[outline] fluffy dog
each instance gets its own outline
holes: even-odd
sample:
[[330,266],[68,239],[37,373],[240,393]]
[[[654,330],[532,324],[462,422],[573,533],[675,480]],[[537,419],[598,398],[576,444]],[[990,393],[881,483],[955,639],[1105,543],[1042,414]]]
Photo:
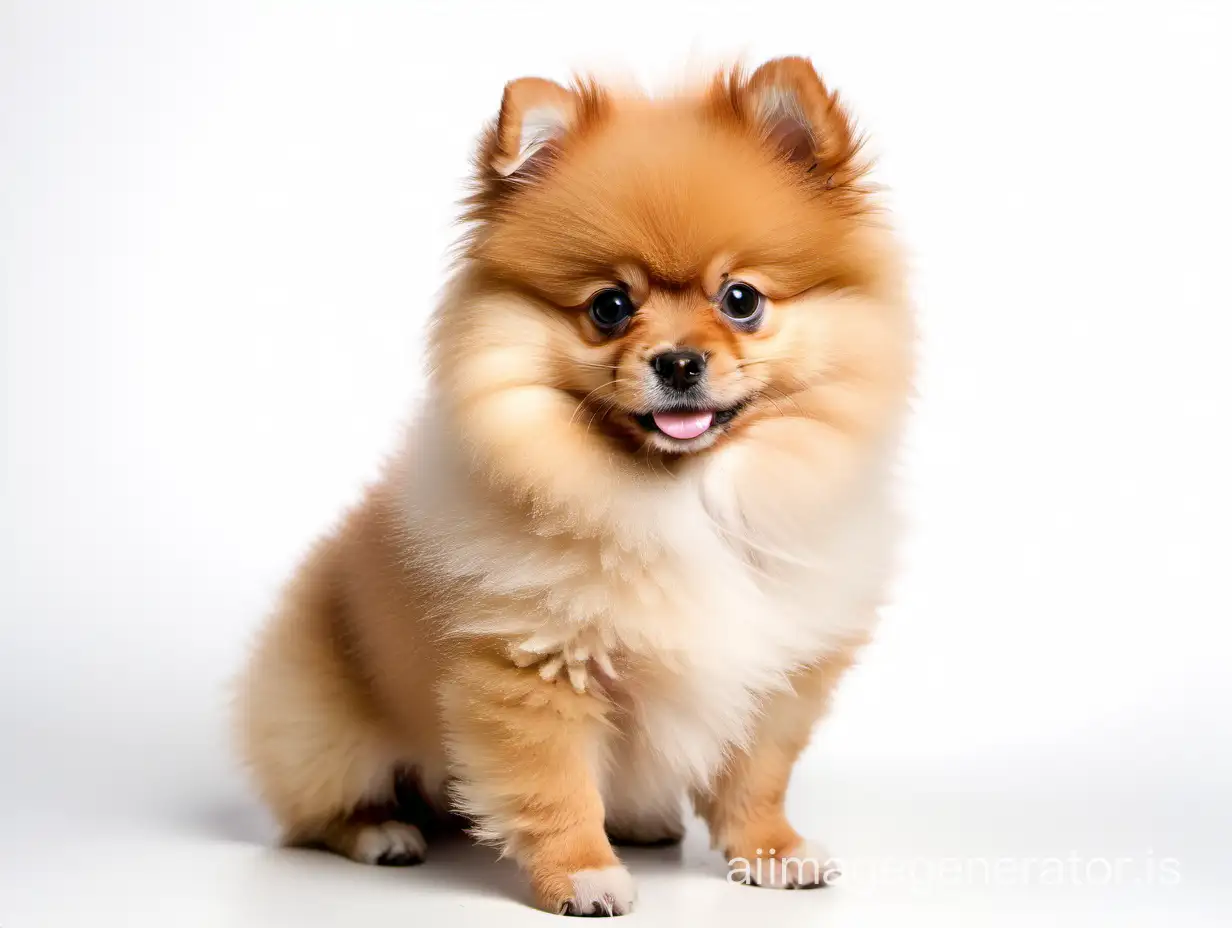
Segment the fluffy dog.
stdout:
[[405,865],[424,858],[424,833],[398,806],[410,782],[433,809],[458,813],[525,868],[540,906],[563,914],[625,914],[634,904],[635,888],[612,843],[679,840],[686,794],[727,857],[782,857],[767,883],[792,887],[824,879],[799,862],[826,858],[789,825],[782,806],[791,769],[838,680],[870,633],[889,578],[895,530],[891,475],[911,381],[912,318],[894,242],[874,201],[851,120],[806,59],[787,58],[721,73],[706,87],[657,100],[581,80],[571,88],[531,77],[507,85],[498,118],[482,138],[459,264],[433,319],[429,395],[383,478],[306,559],[263,635],[243,679],[237,712],[243,752],[289,843],[320,845],[362,862]]

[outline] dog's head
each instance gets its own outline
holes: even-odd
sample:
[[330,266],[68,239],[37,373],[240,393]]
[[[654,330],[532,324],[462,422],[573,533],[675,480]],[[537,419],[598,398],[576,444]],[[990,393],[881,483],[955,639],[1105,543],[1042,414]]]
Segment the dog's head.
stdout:
[[805,59],[773,60],[750,74],[725,70],[704,91],[656,100],[581,83],[570,89],[530,77],[507,85],[498,119],[482,143],[474,195],[469,199],[463,282],[438,319],[435,359],[438,378],[472,438],[533,468],[603,467],[603,461],[660,470],[741,437],[766,418],[826,416],[826,390],[851,390],[879,364],[886,327],[877,318],[879,299],[898,300],[898,284],[865,186],[859,143],[846,113]]

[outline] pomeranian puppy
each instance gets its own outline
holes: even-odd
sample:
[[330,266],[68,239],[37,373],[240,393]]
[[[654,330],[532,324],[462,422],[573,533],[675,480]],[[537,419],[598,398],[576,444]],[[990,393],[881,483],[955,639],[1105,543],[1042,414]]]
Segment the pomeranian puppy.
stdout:
[[522,865],[541,908],[572,916],[628,913],[636,890],[612,843],[680,840],[686,795],[727,858],[778,858],[761,883],[788,888],[824,882],[826,853],[788,823],[783,802],[792,767],[844,671],[869,635],[888,582],[895,531],[891,477],[911,381],[913,329],[897,248],[875,204],[850,118],[805,58],[782,58],[749,73],[726,69],[702,89],[655,99],[581,80],[571,88],[531,77],[507,84],[497,119],[482,138],[457,269],[433,318],[429,396],[384,476],[304,562],[260,640],[242,681],[237,713],[243,754],[288,843],[324,847],[361,862],[399,866],[424,859],[423,817],[406,814],[405,799],[417,793],[423,809],[457,815]]

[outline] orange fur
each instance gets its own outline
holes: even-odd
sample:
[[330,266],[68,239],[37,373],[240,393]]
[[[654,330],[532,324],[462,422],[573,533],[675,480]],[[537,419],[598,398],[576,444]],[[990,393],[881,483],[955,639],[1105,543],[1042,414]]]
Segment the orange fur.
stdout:
[[[420,832],[395,822],[395,775],[409,774],[437,814],[456,809],[527,870],[539,904],[553,912],[620,914],[633,906],[633,888],[606,835],[653,841],[680,837],[680,799],[687,790],[728,854],[800,845],[781,807],[791,766],[883,595],[894,533],[888,476],[911,375],[911,316],[893,243],[873,204],[852,125],[836,99],[803,59],[779,59],[748,75],[733,69],[697,93],[656,101],[583,82],[571,90],[535,78],[513,82],[481,147],[458,271],[433,321],[429,398],[404,448],[363,501],[304,563],[263,635],[241,684],[237,715],[243,753],[289,841],[319,844],[360,860],[409,863],[423,855]],[[682,346],[705,353],[710,402],[736,412],[692,444],[673,444],[644,425],[655,352]],[[725,280],[742,280],[765,295],[766,321],[754,331],[732,325],[715,303]],[[596,291],[623,287],[637,311],[619,333],[600,332],[585,310]]]

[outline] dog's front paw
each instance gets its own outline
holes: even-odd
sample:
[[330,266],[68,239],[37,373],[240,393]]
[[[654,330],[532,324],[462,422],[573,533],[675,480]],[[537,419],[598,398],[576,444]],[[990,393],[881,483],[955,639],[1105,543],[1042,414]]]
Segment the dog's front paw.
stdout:
[[632,910],[636,897],[635,887],[631,876],[625,867],[617,865],[598,869],[583,870],[570,874],[569,879],[572,886],[572,895],[561,903],[558,909],[559,914],[573,916],[608,917],[627,914]]
[[808,889],[826,886],[836,881],[841,874],[837,861],[817,842],[803,840],[786,853],[772,848],[751,857],[734,857],[729,863],[732,881],[765,888],[786,889]]

